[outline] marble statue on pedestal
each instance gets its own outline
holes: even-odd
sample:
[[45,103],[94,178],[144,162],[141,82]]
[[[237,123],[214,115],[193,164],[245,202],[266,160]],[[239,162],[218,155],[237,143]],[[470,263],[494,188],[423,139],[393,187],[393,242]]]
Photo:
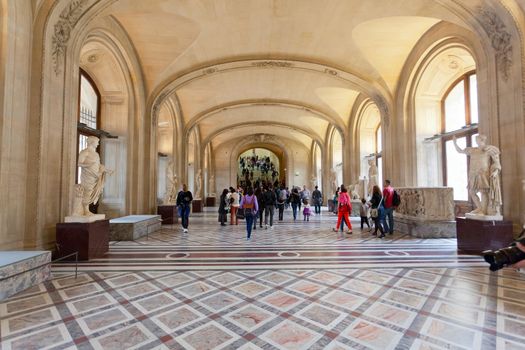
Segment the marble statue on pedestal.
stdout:
[[348,186],[348,191],[351,199],[360,199],[359,188],[359,182],[355,183],[357,184],[352,184]]
[[[503,220],[501,213],[501,207],[502,203],[500,177],[501,170],[500,155],[500,151],[497,147],[486,144],[486,135],[478,134],[475,139],[478,147],[467,147],[463,150],[458,146],[455,136],[453,139],[454,145],[457,151],[470,157],[470,164],[468,176],[468,189],[469,195],[475,205],[475,209],[471,212],[466,214],[466,218],[480,220]],[[478,195],[480,192],[481,198]]]
[[313,174],[310,180],[311,189],[313,190],[317,184],[317,177],[314,175]]
[[[112,171],[107,170],[100,162],[100,157],[96,150],[100,140],[94,136],[87,137],[87,147],[79,153],[78,162],[78,166],[81,172],[80,180],[80,184],[75,187],[75,193],[76,199],[74,205],[73,215],[66,217],[66,222],[89,222],[97,220],[105,219],[105,214],[93,214],[89,209],[89,204],[97,204],[104,187],[106,175],[111,175]],[[77,204],[81,196],[81,205]]]
[[170,158],[166,169],[166,190],[163,205],[176,205],[176,199],[178,192],[178,176],[174,172],[174,163],[172,158]]
[[215,197],[216,195],[215,187],[216,185],[215,180],[215,176],[213,175],[211,175],[209,181],[209,186],[208,190],[210,198],[211,197]]
[[201,169],[199,169],[196,176],[195,181],[195,199],[201,199],[202,195],[201,196],[202,182],[202,173]]
[[333,167],[330,171],[330,184],[332,192],[333,193],[335,193],[338,187],[337,178],[337,173],[335,169]]
[[368,194],[371,195],[373,191],[373,187],[377,185],[379,185],[378,182],[378,171],[376,163],[375,158],[369,158],[368,161],[369,168],[368,173],[369,174],[368,179]]

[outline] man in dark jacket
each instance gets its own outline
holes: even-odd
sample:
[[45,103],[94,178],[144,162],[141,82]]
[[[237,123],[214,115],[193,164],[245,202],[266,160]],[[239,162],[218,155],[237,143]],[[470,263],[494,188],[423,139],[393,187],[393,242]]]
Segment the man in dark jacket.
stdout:
[[277,199],[275,192],[274,192],[271,183],[263,194],[263,199],[265,211],[265,227],[267,230],[268,226],[268,216],[270,216],[270,229],[273,229],[273,219],[275,208],[275,206]]

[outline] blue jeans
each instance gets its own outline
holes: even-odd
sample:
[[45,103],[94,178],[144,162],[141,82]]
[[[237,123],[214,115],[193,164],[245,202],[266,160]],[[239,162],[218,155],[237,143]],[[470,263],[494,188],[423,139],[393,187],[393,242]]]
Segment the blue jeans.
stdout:
[[254,216],[252,215],[248,216],[245,216],[245,219],[247,227],[247,238],[250,238],[251,236],[252,229],[254,221]]
[[179,214],[179,215],[181,218],[183,228],[186,229],[188,228],[189,221],[190,207],[188,206],[180,206],[178,210]]
[[388,208],[385,208],[385,217],[386,215],[385,224],[385,231],[388,231],[389,233],[393,233],[394,229],[394,219],[393,214],[394,208],[392,207]]
[[293,219],[296,220],[298,208],[298,204],[296,203],[291,203],[293,214]]

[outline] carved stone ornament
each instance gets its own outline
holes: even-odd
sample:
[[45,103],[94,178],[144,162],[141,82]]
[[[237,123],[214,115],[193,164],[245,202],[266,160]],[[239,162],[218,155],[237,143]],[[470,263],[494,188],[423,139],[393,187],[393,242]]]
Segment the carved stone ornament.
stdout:
[[57,76],[61,71],[60,67],[70,36],[72,30],[82,15],[84,7],[88,0],[74,0],[60,13],[58,22],[54,26],[54,33],[52,39],[52,55],[55,72]]
[[252,63],[253,66],[263,68],[271,68],[275,67],[282,68],[288,68],[293,66],[294,65],[290,62],[284,61],[258,61],[260,62],[256,62]]
[[497,15],[493,10],[481,7],[479,9],[481,24],[490,38],[492,47],[496,52],[496,60],[499,69],[503,75],[505,82],[510,78],[510,70],[513,63],[512,58],[513,48],[511,43],[512,35],[508,32],[505,24]]

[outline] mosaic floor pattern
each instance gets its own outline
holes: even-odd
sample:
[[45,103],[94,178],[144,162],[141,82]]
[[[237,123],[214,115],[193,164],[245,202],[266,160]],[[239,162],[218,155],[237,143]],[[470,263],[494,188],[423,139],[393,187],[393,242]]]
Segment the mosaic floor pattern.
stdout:
[[192,216],[189,234],[184,235],[176,225],[136,242],[113,242],[108,257],[81,264],[79,277],[75,279],[68,264],[54,265],[54,279],[24,292],[0,304],[0,349],[415,349],[525,349],[525,276],[508,269],[492,274],[478,256],[457,256],[455,240],[417,240],[397,233],[382,241],[355,227],[353,236],[330,232],[336,218],[329,215],[314,218],[310,223],[285,221],[268,230],[256,229],[253,240],[246,242],[243,225],[219,227],[213,214]]

